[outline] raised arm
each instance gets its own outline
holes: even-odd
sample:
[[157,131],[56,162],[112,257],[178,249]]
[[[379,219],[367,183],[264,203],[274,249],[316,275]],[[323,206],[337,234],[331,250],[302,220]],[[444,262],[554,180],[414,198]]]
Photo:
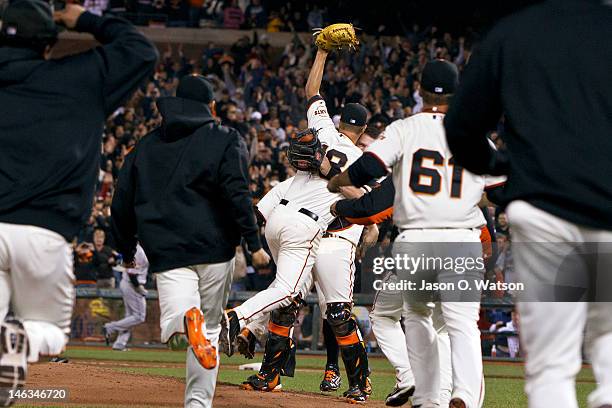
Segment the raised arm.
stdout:
[[328,54],[325,50],[318,49],[306,83],[305,90],[306,96],[308,100],[317,95],[319,95],[320,88],[326,60]]

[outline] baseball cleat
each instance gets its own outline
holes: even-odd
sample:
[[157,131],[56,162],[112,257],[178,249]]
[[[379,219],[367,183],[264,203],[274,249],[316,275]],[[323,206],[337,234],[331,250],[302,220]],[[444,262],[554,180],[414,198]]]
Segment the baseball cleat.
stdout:
[[198,307],[193,307],[185,313],[184,321],[188,340],[191,349],[199,363],[206,369],[214,369],[217,365],[217,350],[204,335],[204,317],[202,312]]
[[223,314],[221,322],[221,329],[219,341],[219,344],[224,353],[228,356],[233,356],[235,349],[235,342],[240,332],[240,325],[238,316],[234,310],[226,310]]
[[405,388],[401,388],[396,385],[391,392],[387,396],[385,400],[385,405],[392,407],[398,407],[403,405],[407,403],[412,395],[414,394],[415,388],[414,386],[407,387]]
[[22,323],[18,320],[14,319],[8,319],[0,324],[0,406],[4,407],[12,405],[14,401],[11,396],[16,390],[24,386],[27,372],[27,359],[28,349],[27,334]]
[[240,385],[241,389],[252,391],[275,392],[281,392],[282,386],[280,379],[280,374],[275,372],[271,372],[266,374],[262,374],[258,373],[247,378],[247,380]]
[[454,398],[450,401],[449,406],[449,408],[466,408],[466,404],[465,403],[462,399],[458,398]]
[[253,359],[255,354],[255,349],[257,341],[255,336],[249,329],[245,327],[238,336],[236,340],[236,347],[239,353],[243,355],[246,359]]
[[324,393],[335,392],[340,388],[341,384],[341,378],[338,365],[327,365],[324,375],[324,377],[320,384],[320,391]]
[[366,402],[369,397],[369,393],[363,390],[356,385],[354,385],[342,394],[344,398],[346,398],[347,402],[355,404],[361,404]]

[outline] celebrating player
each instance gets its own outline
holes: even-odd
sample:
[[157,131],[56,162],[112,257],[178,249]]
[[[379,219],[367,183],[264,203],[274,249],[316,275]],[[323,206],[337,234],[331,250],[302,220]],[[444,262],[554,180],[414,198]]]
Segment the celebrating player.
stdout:
[[[310,171],[299,170],[280,203],[271,213],[266,230],[266,237],[277,266],[277,276],[274,285],[258,294],[233,310],[227,312],[221,342],[227,354],[232,354],[235,340],[244,324],[249,320],[260,317],[262,313],[272,312],[268,329],[270,334],[267,341],[263,364],[259,374],[251,378],[250,385],[256,389],[272,389],[278,384],[280,373],[288,357],[282,351],[292,347],[291,330],[302,298],[309,289],[310,273],[315,263],[321,238],[334,219],[330,212],[331,204],[341,198],[340,194],[327,192],[326,182],[315,165]],[[367,356],[355,322],[351,315],[352,289],[351,280],[354,273],[350,264],[354,255],[354,246],[362,232],[357,230],[351,240],[334,236],[328,238],[337,238],[339,247],[345,248],[346,255],[341,258],[347,265],[342,276],[323,276],[318,272],[317,279],[323,295],[328,303],[326,315],[340,345],[343,358],[347,364],[349,388],[344,394],[350,400],[365,401],[370,391],[368,376]],[[360,104],[346,104],[341,115],[339,131],[334,126],[319,91],[327,54],[323,49],[318,49],[306,86],[306,93],[309,100],[308,113],[308,125],[320,139],[332,168],[320,170],[328,177],[338,173],[361,155],[361,150],[354,145],[365,129],[367,112]],[[291,148],[288,156],[296,168],[300,168],[297,154],[292,156]]]
[[[9,3],[0,19],[0,105],[2,109],[0,120],[0,342],[0,406],[11,404],[10,392],[24,384],[27,367],[26,361],[37,362],[40,355],[56,355],[62,352],[67,341],[75,296],[72,248],[70,244],[89,215],[99,169],[100,147],[105,117],[113,113],[153,70],[158,55],[155,46],[126,21],[110,15],[100,17],[90,13],[77,4],[66,4],[65,9],[54,14],[48,2],[36,0],[18,0]],[[91,50],[50,61],[51,50],[58,39],[59,28],[54,21],[69,29],[93,34],[102,45]],[[10,307],[15,316],[5,321]]]
[[162,125],[144,138],[127,157],[121,171],[112,206],[113,225],[119,248],[127,264],[133,261],[137,239],[144,248],[156,277],[159,297],[161,337],[164,344],[186,334],[188,342],[185,406],[211,407],[215,389],[218,366],[217,340],[224,306],[227,302],[235,263],[235,249],[243,236],[246,240],[256,266],[266,265],[270,259],[262,248],[248,189],[246,147],[236,130],[217,125],[213,116],[214,108],[213,87],[203,76],[189,76],[181,78],[175,97],[159,98],[157,105],[163,119]]
[[[482,256],[479,228],[486,224],[478,205],[485,187],[500,184],[502,180],[492,180],[471,174],[455,165],[447,145],[442,121],[448,105],[448,101],[458,82],[458,73],[454,65],[440,59],[427,64],[423,71],[420,93],[424,100],[423,112],[406,119],[397,121],[386,128],[385,139],[373,143],[367,150],[363,157],[329,182],[330,191],[337,191],[339,186],[350,185],[359,186],[373,178],[385,175],[389,166],[393,168],[393,182],[396,192],[394,202],[394,220],[400,231],[394,246],[394,252],[417,256],[452,249],[451,256],[476,259]],[[479,294],[471,291],[466,302],[460,293],[447,293],[442,296],[442,313],[451,341],[451,355],[453,370],[453,391],[450,408],[477,408],[483,398],[480,334],[477,325],[479,309]],[[410,362],[414,371],[416,387],[413,404],[422,407],[438,406],[440,402],[440,381],[439,356],[435,331],[430,319],[432,292],[424,290],[417,294],[403,291],[406,314],[406,331],[410,336],[408,347]],[[456,279],[455,271],[437,270],[433,269],[438,280]],[[434,246],[426,242],[460,242],[462,245]],[[402,268],[400,278],[411,279],[407,271]],[[471,273],[477,277],[484,271],[475,268]],[[418,278],[428,270],[415,270]]]

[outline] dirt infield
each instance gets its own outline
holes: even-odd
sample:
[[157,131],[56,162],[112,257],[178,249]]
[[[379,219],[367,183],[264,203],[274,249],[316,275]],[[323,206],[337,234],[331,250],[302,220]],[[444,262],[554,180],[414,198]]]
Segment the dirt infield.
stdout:
[[[79,407],[90,405],[101,406],[150,407],[179,407],[183,405],[184,383],[174,378],[126,373],[108,368],[75,362],[65,364],[51,363],[33,365],[28,376],[28,387],[43,387],[64,388],[69,390],[69,403],[63,403],[62,406]],[[307,393],[284,392],[276,393],[263,393],[242,391],[237,386],[220,384],[217,388],[214,406],[218,408],[276,407],[281,408],[348,407],[347,403],[337,398]],[[372,401],[367,404],[368,407],[381,407],[385,405],[380,401]],[[43,406],[48,404],[33,404],[28,400],[27,405],[39,405]]]

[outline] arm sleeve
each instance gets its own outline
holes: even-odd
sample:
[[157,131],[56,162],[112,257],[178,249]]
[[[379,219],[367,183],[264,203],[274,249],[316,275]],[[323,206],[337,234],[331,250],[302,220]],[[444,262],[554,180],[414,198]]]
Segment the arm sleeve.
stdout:
[[338,132],[329,114],[324,100],[320,95],[316,95],[308,101],[307,115],[308,127],[316,129],[318,132],[318,136],[322,145],[328,146],[328,149],[332,148],[335,143],[336,136]]
[[495,151],[488,142],[486,133],[495,127],[502,115],[501,91],[500,86],[501,54],[501,40],[496,33],[492,32],[471,57],[462,77],[462,82],[453,98],[450,108],[444,119],[448,144],[454,156],[456,163],[476,174],[484,174],[499,175],[508,173],[508,159],[504,153]]
[[342,216],[352,223],[363,225],[377,224],[387,219],[392,217],[395,191],[392,178],[388,177],[383,181],[379,187],[375,188],[370,192],[357,199],[347,199],[341,200],[336,203],[336,213],[340,216]]
[[352,185],[359,187],[363,186],[370,182],[371,180],[382,177],[388,173],[387,168],[383,162],[374,154],[366,152],[348,168],[348,175]]
[[92,33],[102,45],[94,50],[102,75],[104,85],[103,92],[104,107],[107,116],[116,110],[124,100],[128,98],[141,83],[152,74],[159,55],[156,47],[129,22],[120,18],[109,15],[101,17],[85,11],[79,18],[76,25],[76,31]]
[[411,135],[406,134],[407,131],[405,127],[402,130],[402,121],[396,121],[390,125],[385,129],[384,138],[377,140],[366,149],[366,152],[374,156],[386,167],[393,167],[396,163],[402,159],[404,147],[403,140]]
[[134,259],[137,241],[136,236],[137,232],[136,217],[134,206],[134,192],[135,188],[134,165],[136,153],[136,148],[132,152],[127,155],[123,167],[120,169],[116,190],[114,194],[111,209],[111,226],[118,250],[123,256],[125,260],[130,261]]
[[249,251],[254,252],[262,248],[257,223],[252,204],[252,200],[248,186],[248,153],[245,145],[237,131],[233,130],[228,136],[230,139],[227,146],[220,164],[219,173],[219,185],[226,199],[231,206],[234,218],[239,226],[242,235],[247,242]]

